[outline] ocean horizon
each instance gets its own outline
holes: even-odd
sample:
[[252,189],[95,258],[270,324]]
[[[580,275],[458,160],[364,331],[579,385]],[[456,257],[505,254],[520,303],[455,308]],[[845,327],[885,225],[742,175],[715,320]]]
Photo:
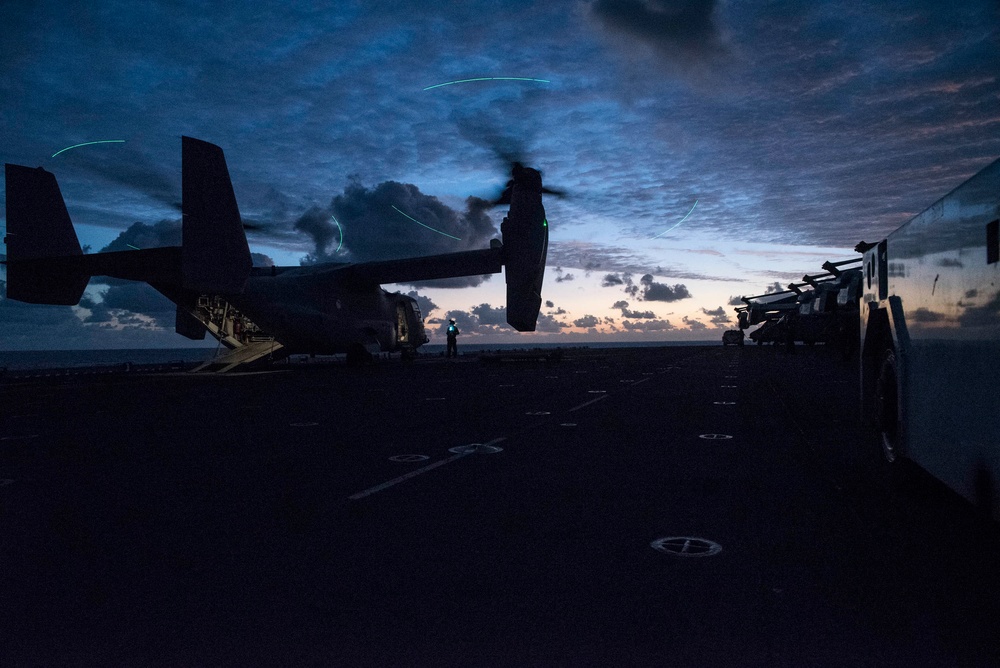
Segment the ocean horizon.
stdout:
[[[0,370],[19,371],[41,369],[77,369],[128,364],[135,365],[154,365],[180,363],[186,364],[207,361],[216,356],[218,349],[213,346],[192,348],[64,350],[28,350],[0,351]],[[712,346],[722,345],[720,341],[606,342],[589,342],[582,341],[569,343],[525,343],[459,344],[459,354],[464,354],[514,350],[595,348],[600,349],[637,347]],[[432,356],[444,354],[446,346],[442,344],[426,344],[419,349],[419,355]]]

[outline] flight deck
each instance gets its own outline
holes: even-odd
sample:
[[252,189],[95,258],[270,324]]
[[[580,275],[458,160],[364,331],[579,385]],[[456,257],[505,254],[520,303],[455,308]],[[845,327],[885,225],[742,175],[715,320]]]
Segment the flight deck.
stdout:
[[902,485],[883,480],[858,422],[857,369],[826,348],[718,347],[568,349],[560,357],[495,359],[423,357],[364,366],[320,365],[232,374],[126,373],[41,379],[0,378],[1,654],[5,665],[189,665],[512,666],[588,665],[887,666],[1000,665],[1000,531],[961,498],[918,472]]

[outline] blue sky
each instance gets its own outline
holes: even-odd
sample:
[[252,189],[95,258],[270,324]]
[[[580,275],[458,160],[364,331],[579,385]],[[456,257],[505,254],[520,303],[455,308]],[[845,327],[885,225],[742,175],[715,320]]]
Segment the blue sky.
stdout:
[[[546,200],[551,240],[539,333],[519,336],[503,326],[503,278],[451,282],[462,287],[388,286],[419,295],[435,342],[439,322],[450,314],[463,323],[463,341],[643,339],[717,339],[732,311],[729,301],[817,271],[824,260],[848,259],[857,241],[880,239],[1000,155],[1000,3],[743,1],[390,2],[280,3],[88,2],[85,8],[17,0],[0,5],[5,37],[0,43],[0,161],[46,168],[56,174],[82,243],[92,250],[177,243],[181,134],[208,140],[224,148],[243,217],[258,225],[249,237],[252,250],[285,265],[314,260],[361,261],[486,247],[504,214],[467,197],[490,198],[507,179],[496,149],[516,153],[569,197]],[[172,331],[173,306],[143,285],[105,285],[94,280],[81,307],[45,307],[0,300],[0,348],[173,347],[189,343]],[[373,215],[373,202],[402,202],[425,223],[461,240],[435,234],[405,218]],[[424,90],[447,80],[523,76],[547,81],[477,81]],[[73,143],[115,139],[124,143],[90,145],[50,156]]]

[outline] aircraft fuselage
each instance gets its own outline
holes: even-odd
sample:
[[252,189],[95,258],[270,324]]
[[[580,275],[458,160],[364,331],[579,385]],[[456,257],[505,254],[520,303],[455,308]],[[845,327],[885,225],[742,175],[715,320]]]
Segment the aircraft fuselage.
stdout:
[[323,267],[269,267],[253,269],[242,294],[220,295],[250,319],[259,327],[281,341],[288,350],[327,354],[348,352],[360,345],[387,351],[415,349],[427,341],[419,309],[412,298],[398,293],[390,293],[376,284],[355,284],[332,271],[342,265],[332,265],[325,272]]

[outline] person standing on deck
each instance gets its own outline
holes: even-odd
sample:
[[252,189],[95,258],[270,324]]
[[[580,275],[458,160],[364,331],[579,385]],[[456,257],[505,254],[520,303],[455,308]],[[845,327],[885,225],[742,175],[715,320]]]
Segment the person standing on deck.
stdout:
[[456,325],[455,319],[450,319],[447,331],[447,342],[446,357],[457,357],[457,337],[460,333]]

